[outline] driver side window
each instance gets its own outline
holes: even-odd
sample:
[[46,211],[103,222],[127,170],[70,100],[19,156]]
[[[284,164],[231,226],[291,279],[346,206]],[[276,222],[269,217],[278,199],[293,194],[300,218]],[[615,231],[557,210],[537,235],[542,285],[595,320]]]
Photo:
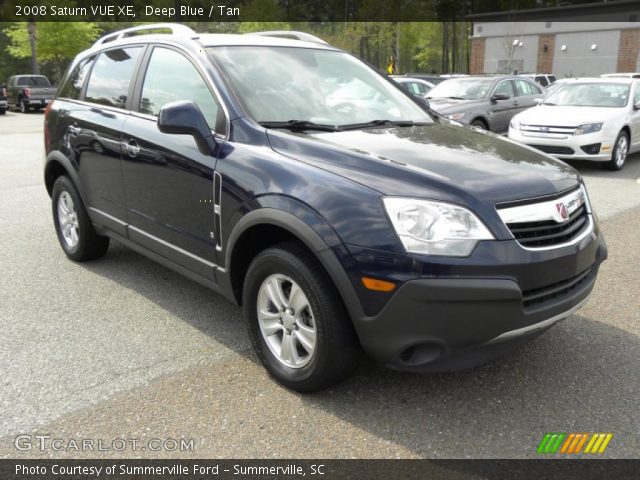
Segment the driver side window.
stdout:
[[155,47],[152,53],[145,76],[138,110],[142,113],[157,116],[161,108],[168,103],[181,100],[191,100],[200,108],[210,128],[219,134],[225,134],[225,119],[222,111],[201,75],[194,65],[182,54],[167,48]]
[[510,80],[506,80],[499,83],[494,92],[494,96],[496,94],[506,94],[510,97],[514,97],[514,93],[512,83]]

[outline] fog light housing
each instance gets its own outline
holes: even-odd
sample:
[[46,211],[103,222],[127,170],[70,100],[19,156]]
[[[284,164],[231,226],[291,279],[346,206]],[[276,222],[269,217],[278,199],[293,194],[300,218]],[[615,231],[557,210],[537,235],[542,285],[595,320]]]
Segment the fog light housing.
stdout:
[[600,151],[601,143],[594,143],[596,144],[592,144],[581,146],[581,150],[587,154],[592,155],[598,154]]

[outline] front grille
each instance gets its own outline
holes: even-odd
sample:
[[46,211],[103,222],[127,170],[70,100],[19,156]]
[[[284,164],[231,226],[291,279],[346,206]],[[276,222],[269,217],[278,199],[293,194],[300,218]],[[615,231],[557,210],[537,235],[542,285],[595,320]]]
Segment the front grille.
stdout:
[[539,150],[546,153],[551,154],[574,155],[574,150],[569,147],[558,146],[546,145],[528,145]]
[[518,242],[525,247],[543,247],[561,244],[569,241],[580,233],[582,229],[588,222],[588,214],[584,203],[579,208],[574,211],[565,222],[561,223],[554,221],[537,221],[522,223],[508,223],[507,226]]
[[577,127],[566,126],[540,125],[520,124],[520,130],[526,134],[540,134],[544,135],[548,134],[555,135],[572,135]]
[[569,295],[573,292],[577,291],[587,285],[592,277],[590,274],[592,269],[591,267],[575,276],[540,288],[523,291],[523,308],[529,308],[534,307],[540,304]]

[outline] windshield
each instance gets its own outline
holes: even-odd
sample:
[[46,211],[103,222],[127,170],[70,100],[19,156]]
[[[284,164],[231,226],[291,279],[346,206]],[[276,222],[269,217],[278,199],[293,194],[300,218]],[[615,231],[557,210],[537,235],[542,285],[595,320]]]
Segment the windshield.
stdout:
[[624,107],[627,103],[629,95],[630,86],[627,84],[603,83],[569,83],[558,89],[548,96],[542,104],[547,105],[570,106],[593,107]]
[[433,121],[424,110],[393,85],[357,59],[343,52],[295,47],[226,46],[207,48],[208,52],[214,59],[237,96],[251,117],[259,123],[296,122],[300,125],[304,122],[323,125],[340,126],[373,122],[377,120],[402,121],[429,123]]
[[429,93],[428,98],[449,98],[469,100],[478,100],[486,97],[494,83],[494,79],[462,78],[457,79],[449,79],[435,86]]

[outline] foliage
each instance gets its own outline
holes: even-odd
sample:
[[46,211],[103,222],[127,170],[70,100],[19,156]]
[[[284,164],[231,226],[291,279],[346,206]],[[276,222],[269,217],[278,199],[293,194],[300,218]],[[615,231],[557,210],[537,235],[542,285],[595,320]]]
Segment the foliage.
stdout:
[[[35,31],[37,50],[37,57],[39,62],[51,62],[54,68],[54,80],[58,80],[69,61],[73,59],[77,53],[89,47],[100,33],[97,24],[90,22],[37,22],[35,26]],[[12,25],[4,31],[9,39],[9,44],[6,48],[7,53],[15,58],[29,58],[32,54],[27,23],[20,22]]]

